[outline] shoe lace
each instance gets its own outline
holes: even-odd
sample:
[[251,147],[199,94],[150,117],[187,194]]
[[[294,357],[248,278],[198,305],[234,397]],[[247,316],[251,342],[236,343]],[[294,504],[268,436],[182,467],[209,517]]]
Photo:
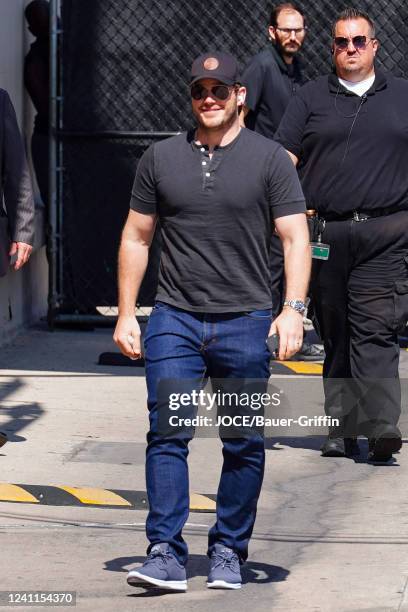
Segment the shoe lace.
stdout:
[[228,568],[235,572],[237,572],[239,568],[239,563],[237,554],[233,552],[218,552],[214,554],[214,560],[213,569],[218,568],[216,567],[222,566],[223,569],[227,567]]
[[164,551],[160,549],[156,549],[158,550],[151,551],[148,555],[145,561],[145,565],[149,564],[150,563],[155,563],[158,558],[161,561],[166,565],[168,561],[172,559],[172,554],[168,551]]

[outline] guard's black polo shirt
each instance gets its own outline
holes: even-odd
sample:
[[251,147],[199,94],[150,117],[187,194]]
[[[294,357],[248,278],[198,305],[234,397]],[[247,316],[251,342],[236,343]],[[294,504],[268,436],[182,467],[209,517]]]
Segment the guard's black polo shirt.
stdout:
[[244,121],[247,127],[269,138],[273,138],[278,126],[290,100],[300,85],[304,83],[299,60],[295,57],[291,65],[286,64],[281,56],[272,43],[266,49],[253,57],[242,76],[242,82],[248,90],[245,105],[250,109]]
[[191,311],[215,313],[247,311],[272,307],[269,282],[268,255],[273,219],[305,211],[304,199],[295,169],[288,155],[279,144],[243,128],[236,138],[227,146],[215,148],[211,160],[206,146],[197,147],[191,133],[185,133],[154,144],[145,152],[138,165],[132,193],[131,208],[145,214],[158,214],[162,233],[162,249],[157,300]]
[[318,78],[302,87],[289,105],[276,134],[276,140],[300,159],[298,169],[308,208],[313,208],[328,216],[342,215],[357,210],[366,212],[384,208],[408,209],[408,81],[376,70],[376,79],[369,91],[362,98],[343,88],[334,74]]

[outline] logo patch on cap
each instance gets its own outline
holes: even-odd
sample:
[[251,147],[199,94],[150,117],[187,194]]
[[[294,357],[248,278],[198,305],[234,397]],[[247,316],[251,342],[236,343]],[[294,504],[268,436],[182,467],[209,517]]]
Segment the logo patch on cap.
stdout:
[[209,70],[209,71],[217,69],[219,65],[219,61],[216,58],[212,57],[208,57],[204,62],[203,66],[205,70]]

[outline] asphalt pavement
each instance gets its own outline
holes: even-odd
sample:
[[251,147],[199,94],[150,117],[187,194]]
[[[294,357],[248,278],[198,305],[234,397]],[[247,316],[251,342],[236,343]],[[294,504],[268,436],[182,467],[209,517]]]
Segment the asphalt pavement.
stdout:
[[[375,465],[366,463],[367,442],[361,441],[362,453],[359,458],[321,458],[319,449],[323,436],[281,434],[268,440],[266,473],[248,562],[243,569],[244,586],[240,591],[213,591],[205,589],[208,561],[205,555],[208,528],[214,521],[214,503],[221,463],[221,448],[218,439],[199,437],[191,443],[190,464],[192,510],[184,533],[190,548],[188,593],[166,594],[129,587],[126,582],[126,572],[134,563],[142,562],[147,544],[144,533],[146,506],[144,474],[145,433],[147,426],[144,368],[97,365],[100,353],[115,350],[109,330],[50,332],[40,326],[22,334],[0,354],[0,431],[6,431],[10,441],[0,449],[1,480],[0,489],[0,572],[3,591],[76,592],[76,610],[109,611],[157,610],[180,611],[236,610],[305,612],[408,611],[408,457],[407,444],[389,465]],[[274,368],[272,380],[279,386],[278,378],[300,390],[305,403],[315,403],[319,415],[323,407],[319,367],[295,373],[289,366],[285,369]],[[408,351],[401,350],[401,375],[406,385],[408,377]],[[0,608],[6,595],[0,593]],[[65,604],[57,609],[73,609]]]

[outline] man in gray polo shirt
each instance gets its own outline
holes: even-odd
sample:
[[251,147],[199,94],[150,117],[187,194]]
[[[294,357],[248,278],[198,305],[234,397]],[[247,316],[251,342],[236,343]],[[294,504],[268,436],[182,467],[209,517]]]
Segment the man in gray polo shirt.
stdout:
[[[241,388],[246,379],[258,379],[265,387],[269,376],[269,356],[266,344],[267,335],[279,333],[279,358],[288,358],[302,345],[303,311],[310,270],[310,254],[303,196],[295,170],[287,154],[279,144],[239,126],[238,107],[245,102],[245,88],[240,86],[236,60],[230,55],[218,52],[201,55],[193,63],[190,82],[193,113],[197,122],[197,129],[155,144],[146,151],[139,163],[133,188],[130,213],[123,232],[119,256],[119,316],[114,338],[123,353],[132,358],[140,357],[140,330],[134,314],[137,295],[146,269],[148,253],[157,218],[160,222],[163,243],[157,301],[149,320],[144,340],[150,426],[146,459],[146,475],[149,510],[146,527],[149,542],[148,556],[143,566],[129,571],[128,580],[130,585],[186,591],[187,587],[185,568],[188,552],[181,531],[189,514],[188,443],[194,433],[188,429],[178,436],[163,435],[159,425],[169,407],[169,399],[160,394],[161,382],[170,378],[192,394],[210,377],[215,392],[222,378]],[[217,496],[216,522],[209,534],[210,571],[207,584],[209,588],[241,588],[240,564],[246,560],[264,471],[264,440],[258,431],[246,436],[222,436],[224,461]],[[272,323],[272,305],[268,274],[268,256],[273,223],[282,238],[286,260],[286,304],[280,316]]]

